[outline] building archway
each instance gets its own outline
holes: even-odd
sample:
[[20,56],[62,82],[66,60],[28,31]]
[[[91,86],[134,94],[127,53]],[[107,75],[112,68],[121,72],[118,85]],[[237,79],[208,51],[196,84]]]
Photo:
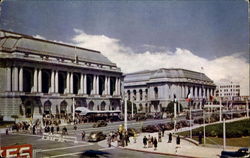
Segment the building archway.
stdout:
[[62,114],[66,114],[67,113],[67,109],[68,103],[64,100],[63,100],[60,105],[60,113]]
[[51,114],[51,103],[48,99],[46,102],[45,100],[44,107],[44,114]]
[[155,87],[154,89],[154,93],[155,99],[158,99],[158,87]]
[[95,109],[94,108],[94,102],[92,101],[90,101],[88,105],[88,109],[91,110]]
[[34,112],[34,102],[31,100],[29,99],[24,102],[25,113],[25,117],[28,118],[32,117]]
[[101,109],[103,112],[106,108],[106,104],[103,100],[103,102],[101,102]]
[[130,90],[127,90],[128,99],[129,101],[131,96],[129,95],[131,95]]

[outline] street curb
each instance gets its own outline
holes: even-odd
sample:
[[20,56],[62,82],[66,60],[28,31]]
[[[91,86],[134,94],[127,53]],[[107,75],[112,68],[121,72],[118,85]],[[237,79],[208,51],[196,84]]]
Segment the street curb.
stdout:
[[172,156],[186,158],[200,158],[198,157],[190,156],[175,154],[167,153],[157,152],[142,150],[129,148],[123,147],[125,148],[121,147],[119,147],[117,148],[128,150],[134,151],[143,152],[154,154],[164,155],[168,156]]

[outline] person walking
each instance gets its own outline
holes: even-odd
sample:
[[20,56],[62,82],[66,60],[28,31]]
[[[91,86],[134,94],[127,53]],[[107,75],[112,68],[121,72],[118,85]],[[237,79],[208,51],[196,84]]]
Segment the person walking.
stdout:
[[171,143],[172,141],[172,135],[173,134],[169,133],[169,139],[168,143]]
[[77,125],[75,124],[74,129],[76,132],[77,128]]
[[60,128],[58,124],[56,129],[57,131],[57,135],[60,130]]
[[200,130],[199,135],[199,144],[202,144],[202,134]]
[[54,126],[52,125],[51,129],[51,133],[54,134]]
[[82,134],[82,141],[85,141],[85,131],[83,131]]
[[161,142],[162,142],[162,137],[161,132],[158,132],[158,141]]
[[180,136],[178,135],[176,140],[176,144],[179,145],[180,145]]
[[109,135],[107,139],[108,147],[111,147],[111,136]]
[[145,135],[143,139],[144,148],[146,148],[148,139],[147,138]]
[[157,150],[157,145],[158,143],[156,137],[155,137],[153,141],[154,146],[154,150]]

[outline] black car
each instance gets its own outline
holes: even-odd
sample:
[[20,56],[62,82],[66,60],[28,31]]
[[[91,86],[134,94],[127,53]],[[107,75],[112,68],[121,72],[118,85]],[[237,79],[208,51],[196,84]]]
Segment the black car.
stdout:
[[99,120],[94,124],[93,125],[94,128],[98,127],[102,127],[107,126],[107,122],[103,120]]
[[247,148],[241,148],[237,151],[222,151],[221,154],[220,158],[224,158],[235,157],[239,157],[250,158],[250,156],[249,149]]
[[105,133],[104,135],[103,132],[97,131],[94,132],[91,132],[88,138],[88,141],[91,142],[97,142],[105,139],[106,137]]
[[142,132],[149,132],[150,133],[157,132],[161,129],[156,125],[149,125],[147,126],[142,128]]

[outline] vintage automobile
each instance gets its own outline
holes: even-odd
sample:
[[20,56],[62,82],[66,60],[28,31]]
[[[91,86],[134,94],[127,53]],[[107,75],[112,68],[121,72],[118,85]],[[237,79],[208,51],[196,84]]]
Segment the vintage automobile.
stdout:
[[224,158],[239,157],[250,158],[250,155],[249,148],[241,148],[237,151],[222,151],[221,154],[220,158]]
[[102,133],[104,132],[98,131],[94,131],[96,132],[91,132],[88,138],[88,141],[91,142],[95,142],[103,140],[106,138],[106,135]]
[[94,124],[93,125],[94,128],[98,127],[102,127],[107,126],[107,122],[103,120],[99,120]]
[[157,132],[161,129],[156,125],[149,125],[145,127],[142,127],[142,132],[149,132],[150,133]]

